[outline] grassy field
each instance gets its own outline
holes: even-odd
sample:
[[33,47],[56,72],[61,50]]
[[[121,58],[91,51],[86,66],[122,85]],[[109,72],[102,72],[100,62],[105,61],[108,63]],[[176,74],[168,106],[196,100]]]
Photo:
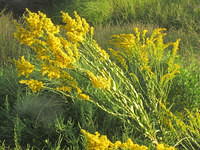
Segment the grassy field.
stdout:
[[[42,10],[52,18],[52,22],[42,14],[27,12],[25,18],[14,19],[11,13],[0,12],[0,150],[12,149],[17,150],[39,150],[43,149],[50,150],[110,150],[147,150],[196,150],[200,149],[200,52],[199,23],[200,2],[196,0],[179,0],[175,1],[169,0],[112,0],[106,1],[102,0],[68,1],[63,0],[53,6],[54,13]],[[74,9],[94,27],[94,31],[78,16],[73,14]],[[58,18],[60,10],[68,11],[70,15],[63,14],[63,24]],[[56,25],[61,25],[59,32]]]

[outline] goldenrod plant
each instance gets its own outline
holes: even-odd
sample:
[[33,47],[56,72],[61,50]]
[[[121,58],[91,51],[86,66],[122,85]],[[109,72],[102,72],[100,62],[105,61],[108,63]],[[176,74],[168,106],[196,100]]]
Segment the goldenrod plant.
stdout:
[[[114,35],[111,41],[115,47],[107,51],[101,48],[93,38],[94,28],[89,26],[85,19],[80,17],[75,11],[73,19],[68,13],[61,12],[61,16],[63,23],[62,25],[55,25],[44,13],[40,12],[36,13],[26,10],[26,14],[23,16],[24,24],[18,24],[15,34],[16,39],[22,44],[31,48],[34,54],[30,61],[23,56],[16,61],[16,68],[21,79],[19,82],[28,86],[33,92],[52,91],[56,93],[60,93],[74,101],[79,100],[84,100],[92,103],[106,112],[125,121],[130,127],[134,129],[145,138],[149,139],[153,144],[157,145],[162,142],[186,149],[192,146],[193,149],[199,147],[198,140],[199,134],[198,129],[190,124],[189,125],[171,112],[167,105],[168,92],[173,79],[179,72],[180,66],[175,62],[180,39],[174,42],[165,43],[164,39],[165,33],[165,29],[160,28],[156,29],[148,36],[148,30],[139,31],[136,27],[133,34],[126,34]],[[172,124],[169,128],[163,119],[169,119],[168,122]],[[127,145],[134,145],[130,139]],[[164,149],[161,144],[157,149]],[[184,129],[179,131],[180,124]],[[103,139],[110,143],[105,136]],[[190,132],[185,128],[190,127]],[[189,120],[194,118],[188,116]]]

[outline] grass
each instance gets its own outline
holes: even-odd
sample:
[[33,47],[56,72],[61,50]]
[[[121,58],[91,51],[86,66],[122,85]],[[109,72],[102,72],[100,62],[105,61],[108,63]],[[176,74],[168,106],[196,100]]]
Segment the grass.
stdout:
[[19,56],[24,55],[28,55],[29,51],[28,49],[22,46],[15,40],[13,36],[13,31],[14,33],[15,29],[14,19],[11,12],[4,13],[4,11],[1,11],[0,14],[0,36],[0,54],[1,52],[0,59],[0,64],[7,64],[12,63],[12,59],[16,58]]
[[[110,0],[106,1],[94,0],[93,1],[89,0],[80,1],[78,0],[72,1],[62,0],[62,1],[54,3],[54,10],[58,13],[51,15],[57,18],[59,10],[66,10],[71,13],[75,10],[77,11],[91,23],[95,25],[100,24],[105,24],[109,23],[114,24],[122,24],[133,23],[138,22],[144,24],[156,24],[163,27],[170,28],[172,27],[176,29],[195,30],[193,31],[199,32],[199,20],[200,2],[197,0],[179,0],[175,1],[171,0],[162,0],[164,1],[156,0]],[[47,12],[48,14],[48,9]]]
[[[13,58],[17,58],[22,55],[32,59],[32,55],[29,48],[21,45],[13,38],[13,34],[15,27],[11,13],[4,14],[3,11],[0,15],[0,60],[1,64],[0,71],[0,134],[0,149],[17,149],[15,150],[25,149],[85,149],[86,141],[80,133],[81,127],[92,133],[98,131],[102,134],[106,134],[112,142],[118,140],[125,141],[129,137],[139,144],[153,147],[149,140],[138,133],[126,122],[103,111],[94,105],[83,101],[75,101],[60,94],[56,94],[50,91],[45,91],[35,94],[31,93],[28,89],[18,83],[19,79],[13,63]],[[180,73],[173,81],[169,94],[167,106],[169,106],[170,110],[180,118],[190,114],[183,109],[185,108],[191,111],[199,111],[200,105],[200,92],[199,48],[200,48],[198,35],[199,31],[198,26],[199,25],[197,13],[199,12],[198,1],[163,1],[153,0],[149,1],[133,1],[140,4],[137,9],[132,5],[127,5],[134,2],[130,0],[127,1],[117,0],[113,6],[121,6],[121,8],[115,9],[111,18],[112,22],[117,22],[120,24],[113,25],[107,16],[101,20],[96,20],[94,24],[100,24],[95,27],[95,38],[99,44],[105,49],[111,46],[109,41],[112,34],[127,33],[132,32],[134,26],[143,29],[148,29],[151,33],[155,27],[168,27],[166,41],[176,41],[174,40],[181,37],[181,47],[179,53],[181,55],[177,60],[183,65]],[[165,141],[174,146],[173,139],[182,138],[177,135],[171,137],[167,131]],[[196,149],[191,144],[189,146],[186,138],[183,143],[184,147],[179,146],[180,149]],[[186,124],[189,125],[190,123],[198,129],[199,128],[195,122],[195,118]],[[90,17],[91,23],[93,17],[88,12],[84,12],[86,16]],[[110,23],[101,25],[102,21],[102,20]],[[195,141],[200,142],[197,136]],[[169,7],[162,9],[164,5]],[[86,9],[85,11],[95,11]],[[145,16],[148,10],[149,14]],[[94,16],[95,20],[99,18]],[[155,14],[155,9],[158,12]],[[121,17],[122,23],[120,21]]]

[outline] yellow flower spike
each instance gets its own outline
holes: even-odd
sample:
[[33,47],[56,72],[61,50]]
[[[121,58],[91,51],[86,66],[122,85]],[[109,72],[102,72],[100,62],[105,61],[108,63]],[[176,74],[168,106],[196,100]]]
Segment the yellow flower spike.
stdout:
[[42,27],[40,23],[40,15],[36,13],[32,12],[27,9],[26,10],[26,15],[23,16],[23,17],[25,20],[27,24],[29,29],[31,30],[35,30],[36,32],[36,30],[41,31],[42,29]]
[[53,54],[56,55],[58,51],[62,51],[61,50],[63,46],[62,46],[60,38],[55,36],[55,35],[49,32],[47,35],[47,39],[46,44],[47,42],[48,47]]
[[116,141],[113,145],[113,149],[119,149],[117,148],[121,147],[122,143],[121,141]]
[[54,25],[50,18],[47,18],[45,14],[44,14],[39,11],[38,13],[41,19],[40,18],[42,26],[44,31],[47,32],[54,34],[56,34],[60,32],[60,29],[58,25]]
[[68,13],[61,11],[61,14],[63,23],[66,23],[66,25],[64,26],[66,30],[67,31],[71,31],[72,27],[76,24],[75,20],[70,17]]
[[51,62],[57,66],[57,67],[64,68],[74,68],[74,65],[72,65],[76,62],[75,58],[71,57],[70,57],[65,53],[64,53],[61,51],[57,53],[55,61],[53,61]]
[[90,100],[90,99],[89,95],[87,95],[82,93],[78,95],[78,97],[84,100]]
[[36,80],[31,79],[29,80],[20,80],[19,83],[27,85],[32,91],[33,92],[37,92],[41,90],[44,86],[43,82]]
[[83,41],[85,37],[87,32],[89,32],[89,28],[90,28],[89,24],[87,23],[85,19],[81,18],[77,13],[78,12],[74,12],[74,15],[75,19],[72,19],[69,15],[68,13],[62,12],[61,11],[62,17],[62,21],[66,24],[61,27],[65,30],[66,34],[67,37],[69,41],[74,43],[81,42]]
[[174,57],[177,53],[178,48],[179,50],[180,40],[182,39],[178,39],[178,41],[177,39],[175,43],[174,41],[172,52],[172,54]]
[[133,150],[148,150],[148,148],[147,147],[142,145],[142,146],[139,145],[134,143],[130,138],[124,143],[122,143],[119,147],[124,149]]
[[76,31],[72,32],[68,32],[66,33],[67,37],[70,41],[75,43],[77,42],[81,42],[85,39],[84,38],[82,33],[79,33]]
[[148,52],[146,51],[141,51],[139,54],[140,57],[139,58],[141,63],[145,65],[148,65],[149,61],[149,59]]
[[135,33],[136,37],[136,41],[139,42],[140,42],[140,38],[141,34],[138,28],[134,28]]
[[77,46],[78,48],[78,44],[73,44],[69,42],[69,41],[62,37],[59,37],[61,43],[63,48],[63,52],[67,54],[69,57],[73,57],[77,59],[78,59],[80,55]]
[[89,25],[85,19],[80,17],[77,13],[75,10],[74,15],[77,22],[77,25],[81,31],[82,32],[84,33],[82,34],[87,34],[85,33],[89,32],[90,25],[89,27]]
[[154,41],[157,36],[161,34],[163,34],[163,36],[167,35],[161,32],[166,31],[166,28],[158,28],[154,30],[153,31],[150,37],[150,41]]
[[59,27],[54,25],[51,20],[51,19],[46,17],[46,15],[40,12],[36,13],[30,12],[27,8],[26,11],[26,15],[23,16],[25,22],[24,26],[17,25],[17,30],[14,34],[15,38],[16,38],[23,44],[30,46],[35,43],[38,38],[41,38],[44,34],[45,32],[49,32],[53,34],[55,34],[59,32]]
[[[75,57],[73,57],[72,51],[69,51],[70,55],[68,55],[68,54],[65,50],[64,48],[63,50],[63,44],[64,40],[61,38],[55,36],[54,34],[48,33],[47,40],[47,44],[49,49],[52,54],[52,58],[48,61],[58,67],[63,68],[73,68],[73,65],[76,61]],[[69,48],[68,51],[70,48],[69,46]],[[67,44],[66,42],[65,44]],[[76,51],[75,53],[77,53]]]
[[14,34],[14,37],[22,44],[26,44],[24,45],[31,46],[35,41],[35,39],[36,35],[32,33],[20,26],[17,26],[17,30]]
[[75,87],[77,91],[78,94],[81,94],[82,92],[82,91],[79,87]]
[[87,73],[91,81],[93,86],[96,88],[104,89],[109,90],[111,87],[111,78],[110,77],[96,76],[91,72],[89,71],[87,71]]
[[103,49],[99,49],[99,54],[100,52],[101,58],[99,59],[104,60],[108,60],[109,58],[109,54]]
[[144,45],[146,41],[146,39],[145,41],[146,37],[146,33],[147,35],[148,30],[143,30],[142,35],[142,41]]
[[30,63],[29,61],[25,60],[24,56],[22,56],[19,60],[15,61],[17,70],[18,71],[18,75],[20,76],[24,76],[28,77],[34,70],[35,66]]

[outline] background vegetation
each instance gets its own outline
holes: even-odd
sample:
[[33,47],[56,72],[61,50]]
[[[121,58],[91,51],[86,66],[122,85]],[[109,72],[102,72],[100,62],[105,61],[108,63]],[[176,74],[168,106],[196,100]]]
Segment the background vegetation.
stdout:
[[[86,143],[84,138],[80,133],[80,127],[92,133],[97,131],[108,136],[110,140],[114,141],[119,140],[125,141],[128,137],[133,139],[136,143],[148,146],[153,147],[148,140],[132,130],[127,123],[122,120],[104,112],[93,104],[81,101],[73,101],[55,93],[47,91],[36,94],[31,93],[28,89],[18,83],[19,79],[14,65],[12,61],[22,55],[31,60],[32,54],[29,48],[21,45],[14,39],[13,34],[15,30],[14,19],[11,12],[5,13],[3,10],[0,14],[0,113],[0,149],[78,149],[83,149]],[[39,8],[50,16],[55,22],[59,23],[60,10],[66,11],[71,14],[75,10],[91,24],[95,27],[95,38],[99,45],[105,49],[111,46],[109,42],[111,35],[121,33],[131,33],[134,27],[141,29],[147,29],[151,32],[154,28],[161,27],[167,28],[167,32],[166,41],[174,41],[178,38],[181,38],[178,62],[182,64],[181,71],[173,81],[169,92],[168,105],[173,113],[180,116],[184,113],[185,107],[191,111],[199,111],[200,105],[200,41],[199,37],[200,27],[200,0],[105,0],[61,0],[57,1],[52,1],[51,12],[49,9]],[[196,141],[200,141],[200,137],[196,137]],[[21,22],[19,17],[17,22]]]

